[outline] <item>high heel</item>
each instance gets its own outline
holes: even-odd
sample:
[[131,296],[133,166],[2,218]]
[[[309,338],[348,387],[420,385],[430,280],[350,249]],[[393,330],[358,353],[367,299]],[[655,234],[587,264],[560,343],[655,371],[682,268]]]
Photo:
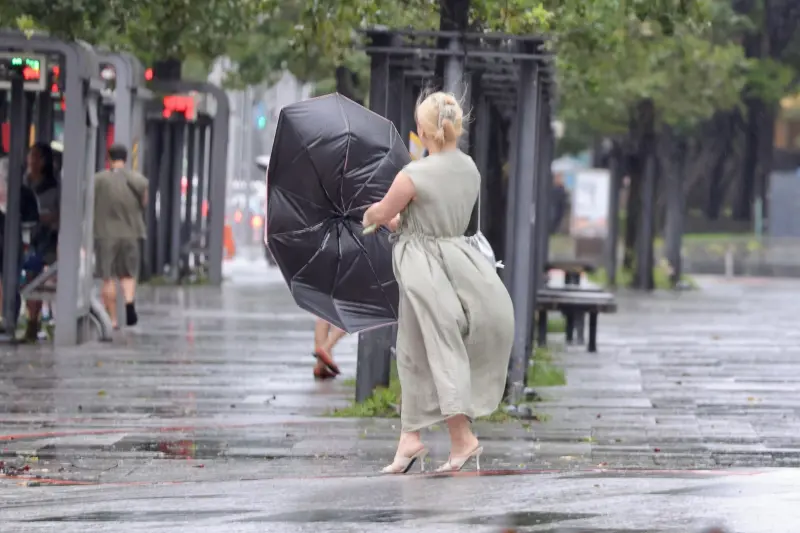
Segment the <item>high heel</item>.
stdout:
[[410,457],[396,457],[392,463],[381,470],[381,474],[405,474],[412,468],[416,461],[419,461],[421,466],[421,472],[424,473],[425,469],[425,459],[428,453],[427,448],[423,447]]
[[474,457],[476,462],[476,470],[480,472],[480,457],[483,452],[483,447],[479,445],[471,452],[466,456],[455,458],[451,455],[448,459],[448,461],[434,471],[438,473],[457,472],[461,471],[468,461]]

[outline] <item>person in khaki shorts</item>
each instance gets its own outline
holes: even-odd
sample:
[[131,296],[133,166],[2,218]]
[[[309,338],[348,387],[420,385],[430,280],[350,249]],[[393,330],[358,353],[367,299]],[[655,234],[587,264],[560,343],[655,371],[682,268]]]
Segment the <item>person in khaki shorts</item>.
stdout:
[[126,324],[131,327],[139,321],[135,308],[135,295],[140,263],[140,240],[145,237],[144,209],[147,202],[148,180],[140,174],[125,168],[128,154],[126,147],[115,143],[109,148],[110,170],[101,171],[95,177],[95,212],[94,223],[95,257],[97,274],[103,281],[102,295],[104,304],[111,318],[113,327],[119,328],[116,307],[116,279],[120,280],[126,305]]

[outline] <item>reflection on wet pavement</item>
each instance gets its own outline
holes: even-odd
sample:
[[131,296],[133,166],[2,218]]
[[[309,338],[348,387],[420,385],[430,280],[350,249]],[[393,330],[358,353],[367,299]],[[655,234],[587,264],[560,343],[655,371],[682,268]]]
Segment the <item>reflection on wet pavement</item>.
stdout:
[[[600,320],[600,353],[588,354],[578,346],[560,360],[567,370],[567,387],[537,391],[548,400],[534,408],[550,418],[546,423],[475,424],[485,450],[485,472],[386,479],[373,474],[393,456],[398,420],[347,420],[319,416],[348,402],[354,390],[342,381],[314,382],[310,353],[313,319],[295,306],[278,275],[255,265],[236,267],[249,274],[222,288],[145,288],[140,295],[141,326],[120,334],[113,345],[93,345],[67,350],[25,346],[0,349],[0,523],[14,524],[12,531],[120,531],[154,528],[170,531],[472,531],[497,533],[502,525],[522,531],[603,532],[697,531],[724,518],[738,533],[796,532],[786,526],[800,516],[799,476],[792,470],[763,470],[772,466],[800,466],[800,351],[791,311],[800,283],[774,280],[755,285],[708,280],[706,290],[691,294],[621,295],[621,314]],[[425,434],[434,465],[448,457],[447,437],[443,427]],[[335,354],[345,376],[355,376],[355,338],[347,338]]]

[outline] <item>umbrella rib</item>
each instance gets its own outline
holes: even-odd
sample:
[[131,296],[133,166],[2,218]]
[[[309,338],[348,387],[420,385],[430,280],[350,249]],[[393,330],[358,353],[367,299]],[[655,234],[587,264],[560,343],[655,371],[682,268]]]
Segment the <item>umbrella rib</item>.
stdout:
[[318,230],[324,224],[328,223],[328,220],[324,220],[319,222],[315,225],[304,228],[282,232],[276,233],[270,233],[268,237],[289,236],[298,235]]
[[[292,277],[292,282],[296,278],[309,267],[309,266],[314,260],[321,253],[324,248],[327,241],[330,236],[331,229],[329,228],[322,240],[321,243],[315,253],[306,261],[305,265],[296,272]],[[309,228],[306,230],[300,230],[303,231],[307,231]]]
[[294,131],[295,135],[300,141],[303,150],[307,156],[316,177],[325,197],[334,208],[336,207],[335,203],[333,202],[323,184],[323,181],[312,156],[309,148],[305,142],[302,142],[302,138],[295,129]]
[[384,289],[383,284],[380,280],[374,267],[371,261],[368,253],[362,242],[357,238],[355,234],[348,225],[344,225],[362,252],[373,275],[378,284],[378,286],[386,302],[392,310],[396,312],[391,305],[391,300]]
[[[394,137],[392,142],[389,147],[387,151],[373,172],[368,178],[356,192],[351,199],[347,207],[346,211],[348,212],[352,209],[352,205],[355,200],[363,190],[369,186],[376,175],[381,168],[386,162],[393,149],[395,144],[397,141],[396,137]],[[390,134],[391,136],[393,126],[390,125]]]
[[351,125],[343,107],[340,95],[338,95],[337,101],[342,117],[346,125],[347,133],[347,140],[345,156],[345,161],[341,179],[339,183],[339,189],[340,205],[344,206],[345,203],[343,195],[344,191],[344,179],[346,175],[349,159],[352,136],[351,133]]

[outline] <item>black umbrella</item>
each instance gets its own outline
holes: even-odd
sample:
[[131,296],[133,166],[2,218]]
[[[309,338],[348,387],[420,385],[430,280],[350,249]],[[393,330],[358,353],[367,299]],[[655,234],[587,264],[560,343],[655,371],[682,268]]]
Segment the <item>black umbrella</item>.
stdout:
[[268,171],[267,241],[270,249],[298,305],[326,321],[351,333],[391,323],[397,320],[398,288],[392,271],[391,248],[387,231],[381,229],[376,236],[363,237],[361,221],[366,208],[384,196],[398,171],[411,160],[409,153],[391,122],[339,94],[332,94],[287,106],[281,110]]

